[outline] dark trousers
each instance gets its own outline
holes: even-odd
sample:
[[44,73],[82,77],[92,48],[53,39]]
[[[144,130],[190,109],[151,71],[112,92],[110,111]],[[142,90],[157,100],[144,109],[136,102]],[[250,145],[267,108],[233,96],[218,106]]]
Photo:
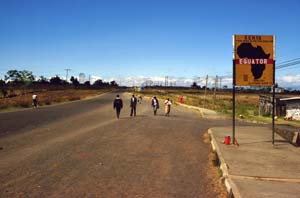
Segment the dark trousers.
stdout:
[[158,107],[156,106],[153,107],[154,115],[156,115]]
[[37,100],[35,99],[33,99],[33,106],[36,107],[37,107]]
[[120,115],[121,108],[116,108],[116,113],[118,119]]
[[136,116],[136,106],[132,106],[131,109],[131,110],[130,116],[134,116],[132,115]]

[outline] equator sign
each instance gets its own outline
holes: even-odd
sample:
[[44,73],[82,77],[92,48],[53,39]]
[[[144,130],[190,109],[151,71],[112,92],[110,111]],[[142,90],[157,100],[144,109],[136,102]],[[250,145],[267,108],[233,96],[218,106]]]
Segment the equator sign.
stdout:
[[275,36],[255,35],[233,35],[234,61],[234,85],[241,86],[270,86],[274,85],[274,62],[275,58],[274,53],[275,46],[274,45]]

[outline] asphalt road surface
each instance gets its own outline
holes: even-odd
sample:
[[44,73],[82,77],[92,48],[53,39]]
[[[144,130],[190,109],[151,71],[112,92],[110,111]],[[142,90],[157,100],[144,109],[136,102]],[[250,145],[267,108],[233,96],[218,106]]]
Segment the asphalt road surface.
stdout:
[[197,112],[173,105],[171,111],[170,117],[164,117],[162,100],[160,103],[161,107],[158,111],[158,115],[154,116],[151,108],[149,99],[145,99],[137,107],[137,117],[130,117],[129,99],[131,94],[126,93],[120,94],[124,104],[120,119],[116,119],[115,113],[112,107],[112,103],[116,93],[108,93],[93,99],[41,108],[4,113],[0,113],[0,197],[154,197],[219,197],[219,194],[215,191],[207,170],[209,146],[203,142],[202,137],[209,127],[229,125],[231,121],[221,120],[211,120],[200,118]]

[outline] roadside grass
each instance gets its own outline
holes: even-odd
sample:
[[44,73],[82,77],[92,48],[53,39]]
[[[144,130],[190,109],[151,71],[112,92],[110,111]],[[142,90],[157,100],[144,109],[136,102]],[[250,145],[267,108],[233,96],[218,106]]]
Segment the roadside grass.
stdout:
[[277,124],[286,125],[288,125],[298,128],[300,127],[300,121],[295,121],[297,120],[289,121],[283,119],[285,118],[281,117],[277,119],[278,120],[274,122]]
[[[65,90],[56,90],[46,91],[34,92],[38,97],[38,105],[41,106],[49,105],[62,102],[73,101],[82,99],[95,96],[109,91],[108,89],[94,90],[89,90],[71,89],[67,89]],[[32,106],[32,95],[29,91],[28,94],[18,95],[14,97],[6,98],[0,98],[0,109],[1,111],[6,110],[12,110],[20,108],[28,108]],[[14,92],[18,93],[18,90]]]
[[[226,117],[231,118],[232,114],[232,92],[223,92],[217,91],[215,96],[213,90],[207,90],[206,97],[204,90],[182,89],[178,90],[170,89],[161,89],[145,89],[143,93],[138,92],[135,94],[139,95],[150,96],[148,97],[156,96],[162,99],[170,98],[173,102],[173,103],[178,101],[180,96],[183,96],[183,103],[189,105],[210,109],[220,113]],[[242,117],[242,119],[249,121],[254,121],[264,123],[272,123],[272,119],[271,116],[259,116],[259,94],[255,93],[237,93],[236,98],[235,113],[237,118]],[[300,121],[286,121],[282,118],[278,118],[275,124],[287,124],[296,127],[300,127]]]

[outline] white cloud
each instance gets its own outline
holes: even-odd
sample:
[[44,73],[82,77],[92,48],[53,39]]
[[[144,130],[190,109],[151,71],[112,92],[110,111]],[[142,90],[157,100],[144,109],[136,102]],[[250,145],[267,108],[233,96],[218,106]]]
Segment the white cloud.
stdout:
[[92,76],[94,75],[90,76],[90,80],[91,82],[89,83],[93,84],[96,80],[103,79],[99,76]]
[[277,82],[280,87],[288,88],[299,89],[300,89],[300,74],[292,75],[293,74],[289,74],[285,75],[281,77],[277,78]]
[[221,79],[222,86],[227,85],[225,86],[232,87],[233,78],[231,77],[225,77]]
[[281,80],[282,82],[289,83],[300,83],[300,74],[296,74],[298,75],[286,75],[278,79]]

